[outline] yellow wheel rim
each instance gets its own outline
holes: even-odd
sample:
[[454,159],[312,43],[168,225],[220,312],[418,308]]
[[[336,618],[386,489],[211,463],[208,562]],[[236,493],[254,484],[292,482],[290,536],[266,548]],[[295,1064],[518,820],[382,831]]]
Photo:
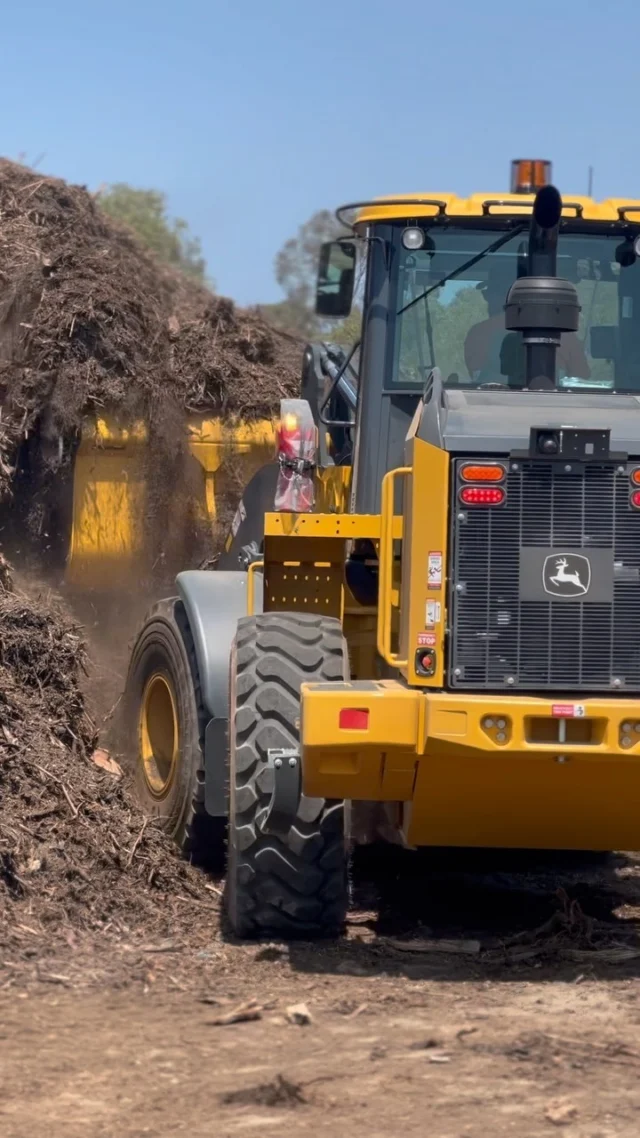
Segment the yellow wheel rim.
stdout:
[[149,791],[155,798],[165,798],[173,782],[178,761],[179,749],[178,719],[175,695],[170,680],[163,673],[154,673],[147,682],[143,694],[140,721],[140,753],[144,778]]

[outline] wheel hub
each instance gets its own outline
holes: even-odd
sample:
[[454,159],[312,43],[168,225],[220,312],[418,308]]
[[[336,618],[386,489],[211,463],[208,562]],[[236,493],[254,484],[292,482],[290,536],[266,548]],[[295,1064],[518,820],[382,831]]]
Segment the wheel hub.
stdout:
[[143,692],[140,721],[140,756],[144,778],[149,791],[154,797],[163,798],[168,794],[173,782],[178,761],[179,747],[178,717],[175,697],[172,684],[167,676],[161,673],[155,673],[148,679]]

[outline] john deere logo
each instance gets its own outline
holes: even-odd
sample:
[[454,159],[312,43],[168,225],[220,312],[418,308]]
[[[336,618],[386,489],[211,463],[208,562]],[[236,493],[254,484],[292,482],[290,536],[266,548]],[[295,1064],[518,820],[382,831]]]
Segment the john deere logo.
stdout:
[[545,592],[553,597],[564,598],[572,598],[586,595],[589,590],[591,582],[591,566],[589,560],[586,556],[574,554],[556,554],[546,557],[543,566],[542,580]]

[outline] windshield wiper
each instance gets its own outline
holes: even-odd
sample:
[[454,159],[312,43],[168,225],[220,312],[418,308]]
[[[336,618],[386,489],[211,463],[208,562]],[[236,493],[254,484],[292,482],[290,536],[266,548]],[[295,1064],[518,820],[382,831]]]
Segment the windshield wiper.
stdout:
[[473,266],[486,256],[498,250],[510,240],[524,231],[528,226],[521,225],[507,232],[482,251],[434,284],[399,310],[397,314],[399,316],[430,295],[431,293]]

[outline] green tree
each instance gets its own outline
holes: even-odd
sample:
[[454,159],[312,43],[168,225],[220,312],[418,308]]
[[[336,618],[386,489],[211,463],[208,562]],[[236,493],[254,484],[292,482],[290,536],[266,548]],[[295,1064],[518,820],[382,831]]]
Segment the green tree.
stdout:
[[170,218],[167,211],[166,195],[157,190],[139,189],[123,183],[115,183],[98,194],[99,205],[108,215],[130,227],[138,237],[161,261],[178,269],[201,283],[206,283],[206,264],[199,239],[190,234],[187,222],[179,218]]
[[289,239],[276,256],[275,267],[276,280],[284,292],[291,314],[297,314],[301,324],[308,327],[313,315],[315,285],[321,244],[336,238],[343,229],[329,210],[322,210],[315,213],[305,224],[300,227],[296,236]]

